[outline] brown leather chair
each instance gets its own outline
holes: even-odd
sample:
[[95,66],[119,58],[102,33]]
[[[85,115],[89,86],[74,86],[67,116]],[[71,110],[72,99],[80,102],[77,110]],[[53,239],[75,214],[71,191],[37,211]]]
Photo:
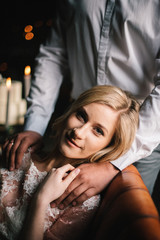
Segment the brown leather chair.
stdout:
[[158,212],[146,187],[143,182],[139,173],[135,167],[131,165],[125,169],[116,176],[105,190],[102,195],[102,201],[91,226],[90,233],[86,239],[99,240],[139,240],[160,240],[160,224]]

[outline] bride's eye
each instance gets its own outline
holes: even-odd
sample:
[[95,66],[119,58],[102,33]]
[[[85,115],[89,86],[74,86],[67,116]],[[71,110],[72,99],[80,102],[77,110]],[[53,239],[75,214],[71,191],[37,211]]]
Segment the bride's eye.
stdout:
[[77,119],[85,123],[85,121],[86,123],[88,119],[87,116],[86,112],[83,110],[78,110],[76,113],[76,115]]
[[104,136],[104,134],[103,130],[99,127],[95,127],[94,130],[96,134],[96,135],[100,135]]

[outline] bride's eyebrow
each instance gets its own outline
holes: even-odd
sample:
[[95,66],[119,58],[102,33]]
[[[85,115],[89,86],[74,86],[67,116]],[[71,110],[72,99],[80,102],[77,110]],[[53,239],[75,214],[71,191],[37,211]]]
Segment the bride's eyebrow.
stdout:
[[[84,107],[82,107],[78,110],[83,113],[83,117],[84,116],[86,121],[88,121],[89,117],[87,113],[87,112]],[[108,129],[103,125],[100,123],[95,123],[96,125],[108,133]]]

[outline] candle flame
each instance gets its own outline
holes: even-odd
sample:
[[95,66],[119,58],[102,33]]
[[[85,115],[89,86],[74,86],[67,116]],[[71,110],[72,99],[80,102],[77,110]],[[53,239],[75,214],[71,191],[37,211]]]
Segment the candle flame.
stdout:
[[31,72],[31,67],[30,66],[26,66],[24,72],[25,75],[29,75]]
[[11,78],[9,76],[6,80],[6,85],[9,90],[11,87]]

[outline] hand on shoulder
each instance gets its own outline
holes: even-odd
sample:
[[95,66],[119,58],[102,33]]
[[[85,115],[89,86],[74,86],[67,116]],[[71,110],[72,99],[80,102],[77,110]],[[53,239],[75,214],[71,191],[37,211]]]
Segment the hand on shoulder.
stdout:
[[73,205],[80,204],[89,198],[93,196],[98,194],[105,189],[105,188],[110,182],[119,172],[120,171],[109,162],[100,162],[98,163],[93,163],[83,164],[79,166],[80,172],[79,174],[68,187],[62,196],[55,201],[52,205],[53,206],[58,206],[61,208],[68,206],[71,202]]
[[43,143],[42,138],[42,137],[39,133],[32,131],[25,131],[16,134],[10,137],[6,141],[3,146],[3,152],[2,156],[3,158],[3,162],[5,162],[5,164],[11,171],[15,169],[15,168],[19,168],[21,165],[22,159],[24,154],[28,149],[30,147],[32,148],[32,152],[36,150],[41,147]]

